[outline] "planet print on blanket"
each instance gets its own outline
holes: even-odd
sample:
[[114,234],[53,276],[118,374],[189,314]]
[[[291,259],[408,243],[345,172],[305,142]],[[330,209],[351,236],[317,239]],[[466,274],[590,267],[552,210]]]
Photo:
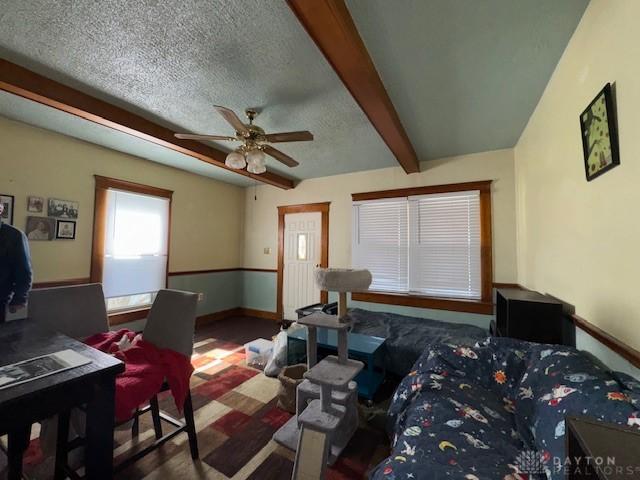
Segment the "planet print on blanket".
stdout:
[[457,451],[457,447],[455,445],[448,441],[441,441],[439,444],[439,448],[441,451],[445,451],[446,448],[450,448]]

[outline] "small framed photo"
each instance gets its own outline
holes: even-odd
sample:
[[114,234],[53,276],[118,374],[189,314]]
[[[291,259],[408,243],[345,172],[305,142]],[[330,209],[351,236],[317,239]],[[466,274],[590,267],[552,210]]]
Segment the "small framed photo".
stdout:
[[56,231],[56,239],[75,239],[76,231],[76,222],[67,220],[57,220]]
[[611,84],[607,83],[580,116],[583,149],[586,179],[590,181],[620,164],[616,119]]
[[13,224],[14,208],[14,196],[8,195],[0,194],[0,205],[2,205],[2,211],[0,217],[2,220],[4,222],[11,225]]
[[51,218],[32,216],[28,216],[25,231],[27,238],[34,241],[44,241],[51,240],[54,238],[56,227],[56,220]]
[[47,213],[49,217],[61,218],[78,219],[78,202],[65,200],[56,199],[50,198],[48,201],[48,209]]
[[42,213],[44,205],[44,198],[35,196],[28,196],[27,211],[33,213]]

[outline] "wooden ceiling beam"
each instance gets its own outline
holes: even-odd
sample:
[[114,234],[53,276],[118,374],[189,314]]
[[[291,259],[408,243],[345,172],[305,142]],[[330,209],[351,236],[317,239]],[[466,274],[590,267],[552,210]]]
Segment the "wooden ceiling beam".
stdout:
[[415,173],[420,171],[419,163],[414,149],[404,129],[380,77],[352,19],[344,0],[287,0],[288,4],[310,36],[314,41],[364,112],[403,168],[408,173]]
[[243,170],[231,169],[225,165],[226,152],[192,140],[175,139],[173,131],[135,114],[38,74],[4,59],[0,59],[0,89],[77,116],[98,124],[138,137],[232,172],[284,189],[294,188],[293,180],[272,172],[256,175]]

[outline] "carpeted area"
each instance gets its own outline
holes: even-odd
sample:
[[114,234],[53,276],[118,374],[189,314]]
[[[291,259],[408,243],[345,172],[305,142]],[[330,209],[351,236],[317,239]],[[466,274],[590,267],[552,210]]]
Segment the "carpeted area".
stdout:
[[[192,378],[191,385],[201,460],[191,461],[186,434],[182,434],[117,475],[116,479],[167,479],[171,478],[241,479],[290,479],[295,454],[271,441],[272,434],[290,418],[290,414],[277,407],[278,380],[266,377],[262,372],[246,366],[243,345],[206,336],[199,332],[192,361],[196,370]],[[367,426],[361,420],[361,427],[337,463],[329,471],[327,479],[334,480],[366,478],[366,472],[388,454],[388,441],[381,431]],[[130,430],[118,431],[115,436],[115,460],[116,464],[134,451],[152,442],[154,437],[150,414],[141,418],[140,434],[136,441],[132,439]],[[46,468],[39,450],[38,442],[34,439],[25,458],[25,474],[30,479],[51,478],[50,468]],[[161,410],[178,417],[171,395],[167,392],[160,400]]]

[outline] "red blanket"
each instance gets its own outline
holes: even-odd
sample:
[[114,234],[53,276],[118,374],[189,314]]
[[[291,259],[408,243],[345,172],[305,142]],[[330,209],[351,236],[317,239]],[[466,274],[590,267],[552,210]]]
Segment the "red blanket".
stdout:
[[[116,378],[115,408],[117,421],[123,421],[129,419],[138,407],[146,403],[159,392],[166,378],[178,411],[182,410],[189,388],[189,382],[193,369],[189,358],[184,355],[169,349],[160,349],[152,344],[141,339],[134,341],[136,334],[129,330],[123,329],[116,332],[100,333],[85,339],[86,344],[104,352],[112,354],[125,363],[125,371]],[[121,352],[116,344],[126,335],[133,342],[132,346]]]

